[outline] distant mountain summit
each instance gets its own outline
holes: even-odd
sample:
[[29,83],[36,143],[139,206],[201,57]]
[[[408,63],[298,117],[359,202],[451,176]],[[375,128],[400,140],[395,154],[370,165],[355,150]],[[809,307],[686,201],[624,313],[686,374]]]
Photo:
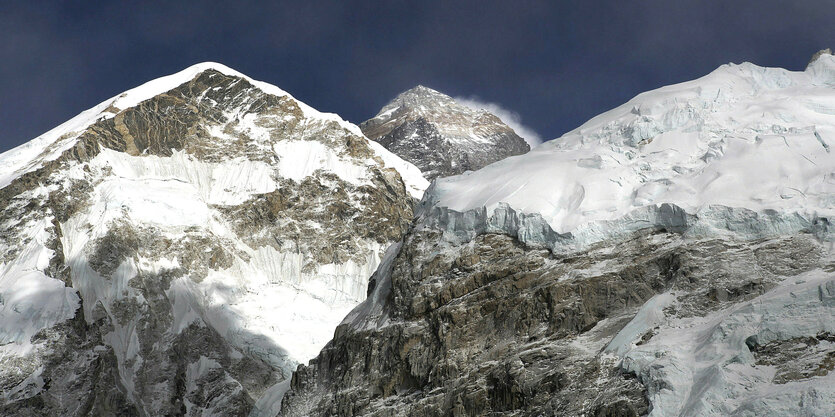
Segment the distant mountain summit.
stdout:
[[524,154],[530,150],[530,146],[497,116],[486,111],[473,109],[457,102],[451,97],[427,87],[418,86],[402,93],[389,103],[373,118],[361,124],[360,128],[367,137],[378,142],[397,155],[417,166],[427,179],[456,175],[469,170],[475,170],[510,156]]

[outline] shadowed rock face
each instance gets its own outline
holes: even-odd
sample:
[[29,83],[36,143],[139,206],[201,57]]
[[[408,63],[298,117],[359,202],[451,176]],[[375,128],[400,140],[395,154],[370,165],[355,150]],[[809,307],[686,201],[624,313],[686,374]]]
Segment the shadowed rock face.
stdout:
[[[547,415],[580,412],[588,398],[598,398],[600,408],[617,399],[634,415],[641,415],[648,409],[641,385],[633,378],[604,363],[571,342],[594,327],[598,321],[639,304],[664,286],[675,271],[674,257],[668,254],[630,268],[622,277],[614,274],[590,278],[582,282],[557,280],[569,271],[572,262],[590,262],[587,257],[562,261],[554,259],[547,250],[527,250],[507,235],[483,234],[459,250],[438,254],[431,242],[438,236],[430,232],[410,235],[391,267],[390,289],[380,295],[385,298],[384,317],[376,321],[344,324],[338,328],[334,339],[308,367],[299,367],[283,406],[284,415],[409,415],[424,416],[447,415]],[[590,337],[599,343],[613,330],[609,329]],[[604,391],[587,381],[606,381]],[[636,279],[646,273],[647,280]]]
[[[365,139],[332,120],[306,115],[294,98],[265,93],[245,79],[208,68],[176,88],[125,109],[109,107],[108,114],[76,134],[76,143],[57,157],[0,189],[0,265],[12,268],[35,250],[47,250],[48,266],[36,266],[47,280],[56,279],[71,289],[77,303],[66,317],[49,318],[53,312],[7,304],[14,293],[0,288],[0,313],[5,314],[37,314],[32,325],[40,329],[30,338],[0,330],[0,415],[246,415],[255,409],[257,400],[289,375],[299,359],[260,320],[271,319],[268,304],[257,318],[242,312],[253,291],[252,276],[261,277],[261,289],[285,286],[303,294],[306,281],[329,280],[337,290],[318,296],[356,304],[362,299],[368,276],[385,248],[402,237],[412,216],[412,201],[398,172],[386,167]],[[290,141],[323,150],[313,157],[341,161],[360,182],[326,166],[297,178],[284,177],[283,167],[299,155],[280,154],[275,146]],[[182,190],[169,195],[183,199],[139,211],[131,205],[137,198],[154,204],[166,201],[144,195],[171,189]],[[186,205],[196,207],[172,220],[168,211]],[[206,221],[191,220],[205,210],[209,214]],[[0,278],[0,282],[18,279],[16,272]],[[260,176],[248,172],[255,167],[266,172]],[[242,194],[241,198],[217,198],[232,193]],[[216,171],[231,164],[241,170]],[[187,193],[202,189],[192,201]],[[286,264],[298,258],[298,267]]]
[[509,156],[522,154],[530,151],[530,146],[496,116],[482,110],[474,110],[457,103],[450,97],[429,88],[418,86],[401,94],[381,110],[378,115],[360,125],[363,133],[402,158],[416,165],[427,179],[456,175],[469,170],[475,170]]

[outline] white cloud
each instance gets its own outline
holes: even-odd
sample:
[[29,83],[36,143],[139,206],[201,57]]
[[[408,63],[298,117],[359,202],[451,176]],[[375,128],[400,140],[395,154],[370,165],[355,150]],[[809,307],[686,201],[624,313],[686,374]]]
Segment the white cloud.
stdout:
[[485,102],[475,97],[455,97],[456,102],[476,110],[481,109],[485,110],[497,116],[506,124],[510,127],[533,148],[543,142],[542,137],[532,129],[522,124],[521,118],[517,112],[507,109],[496,103]]

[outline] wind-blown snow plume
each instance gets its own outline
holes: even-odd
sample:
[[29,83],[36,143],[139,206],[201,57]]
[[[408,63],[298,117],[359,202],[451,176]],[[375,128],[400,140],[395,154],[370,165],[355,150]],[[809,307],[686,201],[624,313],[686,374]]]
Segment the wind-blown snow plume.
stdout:
[[481,101],[478,97],[472,96],[470,97],[455,97],[456,102],[476,110],[480,109],[485,110],[499,117],[503,122],[509,126],[533,148],[537,146],[543,142],[542,137],[530,127],[524,125],[519,114],[496,103]]

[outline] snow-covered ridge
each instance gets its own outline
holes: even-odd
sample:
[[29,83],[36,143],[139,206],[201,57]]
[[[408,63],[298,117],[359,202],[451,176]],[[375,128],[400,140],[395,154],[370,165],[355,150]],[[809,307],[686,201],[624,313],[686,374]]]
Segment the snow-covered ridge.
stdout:
[[[344,120],[336,114],[319,112],[306,104],[296,99],[280,88],[265,82],[255,80],[222,64],[213,62],[203,62],[189,67],[174,74],[155,79],[108,99],[27,143],[0,154],[0,188],[4,187],[22,174],[35,170],[45,162],[56,159],[63,152],[73,146],[77,137],[88,127],[97,121],[114,117],[119,111],[133,107],[144,101],[171,90],[191,80],[204,71],[213,70],[223,74],[244,79],[266,94],[292,98],[302,111],[305,118],[338,123],[343,128],[360,137],[364,137],[358,126]],[[402,160],[370,140],[373,150],[380,156],[386,166],[395,169],[400,172],[409,192],[418,199],[428,184],[416,167]]]
[[760,67],[749,63],[723,66],[703,78],[643,93],[619,107],[596,117],[576,129],[529,152],[494,163],[481,170],[439,180],[425,198],[428,202],[460,212],[486,207],[489,213],[503,202],[521,213],[539,214],[555,232],[564,233],[600,228],[594,224],[615,220],[646,207],[672,203],[691,213],[703,212],[714,206],[745,208],[757,212],[775,210],[788,216],[796,214],[807,220],[835,217],[835,157],[831,153],[835,137],[835,56],[823,55],[802,72]]
[[420,170],[413,164],[402,159],[375,141],[368,140],[368,144],[381,158],[387,168],[392,168],[398,171],[406,187],[407,192],[414,198],[418,200],[422,197],[424,192],[429,187],[430,182],[424,178]]

